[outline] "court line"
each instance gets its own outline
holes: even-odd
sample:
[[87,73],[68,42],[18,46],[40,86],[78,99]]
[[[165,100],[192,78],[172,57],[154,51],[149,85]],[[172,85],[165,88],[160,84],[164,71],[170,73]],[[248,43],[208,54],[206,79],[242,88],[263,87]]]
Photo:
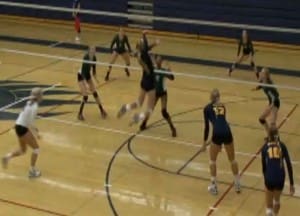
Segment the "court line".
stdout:
[[[133,152],[132,147],[132,140],[128,143],[127,147],[129,152],[137,161],[146,166],[155,170],[156,170],[173,175],[180,176],[193,179],[200,180],[208,182],[210,181],[210,178],[207,177],[197,176],[189,174],[182,173],[178,173],[175,171],[174,171],[156,166],[156,165],[151,164],[146,161],[142,159]],[[243,185],[243,188],[250,190],[258,191],[260,192],[264,192],[264,190],[262,189],[257,188]],[[220,181],[218,182],[221,184],[226,185],[230,185],[231,183],[232,182]],[[290,196],[289,194],[283,193],[283,196]],[[299,199],[300,199],[300,196],[294,196],[294,198]],[[254,173],[252,176],[257,177]],[[232,172],[227,172],[230,173]],[[261,179],[261,176],[260,177]]]
[[[212,207],[214,208],[214,209],[213,209],[209,209],[208,213],[205,215],[209,216],[212,214],[213,214],[214,211],[215,207],[216,209],[219,205],[224,199],[232,188],[234,184],[233,181],[221,196],[214,204]],[[254,161],[260,153],[263,147],[262,145],[255,154],[249,161],[242,170],[240,174],[241,178],[244,173],[250,166]],[[278,128],[281,128],[291,116],[297,108],[298,106],[298,104],[296,104],[286,116],[283,120],[278,126]]]
[[[285,89],[289,90],[300,91],[300,88],[295,86],[288,85],[284,85],[259,83],[255,81],[251,81],[239,79],[225,78],[214,76],[204,75],[191,73],[181,72],[172,71],[172,72],[165,71],[163,70],[155,69],[154,71],[155,73],[164,74],[174,74],[172,75],[187,77],[196,79],[207,80],[212,80],[221,82],[241,84],[256,86],[259,84],[259,85],[269,87],[275,87],[281,89]],[[0,48],[1,52],[18,54],[23,55],[38,57],[49,59],[54,59],[74,62],[85,63],[90,63],[103,66],[112,66],[116,68],[126,68],[126,66],[118,64],[111,64],[107,62],[92,61],[79,59],[79,58],[61,56],[57,55],[49,55],[51,54],[33,52],[21,50],[4,48]],[[140,71],[141,69],[140,67],[134,66],[130,66],[129,69],[134,70]]]
[[[52,121],[58,123],[69,125],[73,126],[86,128],[101,131],[119,134],[124,135],[132,136],[135,135],[135,137],[140,138],[152,140],[156,140],[180,145],[187,146],[195,148],[199,148],[200,146],[199,144],[195,144],[195,143],[182,140],[178,140],[156,136],[146,135],[134,132],[131,132],[112,128],[96,126],[97,125],[92,125],[85,123],[66,120],[61,119],[52,117],[44,117],[40,116],[38,117],[42,120],[48,121]],[[236,154],[244,156],[253,157],[255,154],[244,152],[238,152],[237,150]],[[299,164],[300,162],[300,161],[292,161],[294,165],[295,164]]]
[[59,45],[63,44],[65,42],[63,41],[58,41],[54,43],[49,45],[49,47],[54,48]]

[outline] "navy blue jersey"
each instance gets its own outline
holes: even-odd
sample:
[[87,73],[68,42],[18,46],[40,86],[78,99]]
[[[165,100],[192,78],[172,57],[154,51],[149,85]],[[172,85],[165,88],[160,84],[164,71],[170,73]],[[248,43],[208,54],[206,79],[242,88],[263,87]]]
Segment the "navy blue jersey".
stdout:
[[273,142],[269,142],[264,145],[261,153],[262,165],[263,172],[265,180],[269,181],[273,181],[276,180],[281,181],[285,179],[285,175],[284,160],[285,160],[287,167],[289,176],[290,184],[294,186],[293,173],[292,165],[291,163],[288,151],[284,143],[280,142],[279,145],[277,143]]
[[253,57],[254,53],[254,48],[251,40],[249,38],[246,43],[244,43],[242,37],[239,42],[238,51],[237,55],[239,55],[242,48],[243,52],[243,54],[249,55],[250,53]]
[[113,39],[111,43],[110,50],[111,48],[111,52],[114,48],[115,49],[118,51],[126,51],[126,47],[129,52],[131,52],[131,47],[129,43],[128,37],[125,35],[124,34],[123,38],[119,38],[121,37],[117,34]]
[[149,52],[152,48],[153,47],[149,46],[148,41],[146,35],[143,35],[143,47],[141,51],[141,59],[147,66],[150,72],[150,74],[148,74],[147,74],[144,69],[143,76],[151,75],[154,75],[154,68],[152,60],[150,55]]
[[[270,103],[271,104],[275,104],[273,103],[277,100],[279,100],[279,94],[276,88],[275,87],[265,86],[261,86],[261,85],[256,88],[258,89],[263,89],[263,90],[267,97]],[[270,80],[266,83],[268,84],[272,84],[274,83]]]
[[209,103],[204,109],[204,121],[205,125],[204,134],[204,140],[207,141],[209,133],[209,123],[211,123],[213,128],[213,132],[219,134],[231,133],[230,131],[230,127],[226,119],[226,109],[224,105],[222,104],[217,104]]

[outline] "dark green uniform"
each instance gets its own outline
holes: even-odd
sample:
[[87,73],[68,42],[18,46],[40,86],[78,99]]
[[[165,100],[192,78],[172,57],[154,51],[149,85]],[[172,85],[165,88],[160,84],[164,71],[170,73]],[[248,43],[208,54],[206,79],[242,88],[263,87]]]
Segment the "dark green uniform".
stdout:
[[[96,63],[89,63],[83,62],[82,65],[81,69],[78,73],[78,81],[84,80],[88,80],[87,81],[91,79],[91,76],[90,71],[92,66],[93,68],[93,73],[95,76],[96,72]],[[84,61],[91,61],[89,58],[89,54],[88,53],[84,55],[83,60]],[[97,61],[96,56],[94,56],[92,61],[97,62],[95,61]]]
[[[172,74],[168,74],[156,73],[155,78],[156,95],[158,97],[162,97],[162,96],[167,94],[166,78],[171,79],[169,80],[174,80],[174,75]],[[158,70],[169,71],[166,69],[162,68]]]

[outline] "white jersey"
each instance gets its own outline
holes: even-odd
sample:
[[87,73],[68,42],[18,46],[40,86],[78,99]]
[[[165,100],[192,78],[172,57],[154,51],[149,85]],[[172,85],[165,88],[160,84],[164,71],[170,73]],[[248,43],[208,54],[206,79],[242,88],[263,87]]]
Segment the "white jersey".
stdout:
[[38,103],[34,102],[28,101],[24,109],[19,115],[17,120],[16,121],[16,125],[20,125],[27,128],[32,125],[37,115],[38,105]]

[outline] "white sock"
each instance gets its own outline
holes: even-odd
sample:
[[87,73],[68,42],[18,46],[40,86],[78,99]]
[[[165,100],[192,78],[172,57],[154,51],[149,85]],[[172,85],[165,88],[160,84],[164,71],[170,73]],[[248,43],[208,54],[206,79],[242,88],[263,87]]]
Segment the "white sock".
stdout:
[[12,154],[13,153],[8,153],[5,157],[6,158],[9,160],[10,158],[11,160]]
[[127,104],[125,105],[126,111],[130,111],[131,109],[131,105],[129,104]]
[[146,116],[145,113],[144,114],[143,112],[139,114],[139,117],[140,121],[144,120]]
[[216,184],[216,177],[212,176],[211,178],[211,182],[212,184]]

